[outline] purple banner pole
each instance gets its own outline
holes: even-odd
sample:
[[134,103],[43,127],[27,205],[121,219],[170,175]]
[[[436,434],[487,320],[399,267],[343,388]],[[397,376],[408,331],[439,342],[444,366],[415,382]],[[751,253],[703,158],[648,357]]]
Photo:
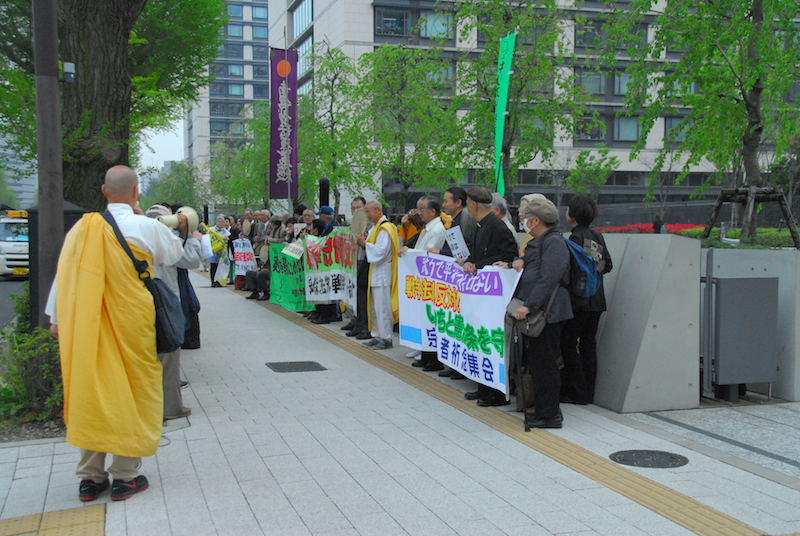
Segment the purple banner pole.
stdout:
[[286,199],[298,197],[297,144],[297,51],[271,48],[271,99],[270,103],[271,115],[270,158],[270,199]]

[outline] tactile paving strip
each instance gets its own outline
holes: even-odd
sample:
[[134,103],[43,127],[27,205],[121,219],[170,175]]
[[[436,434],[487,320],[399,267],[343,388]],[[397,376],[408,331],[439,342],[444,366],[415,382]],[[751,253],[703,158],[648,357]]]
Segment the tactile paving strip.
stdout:
[[583,448],[543,430],[535,430],[525,433],[521,419],[497,408],[482,408],[464,398],[462,392],[412,368],[393,360],[327,329],[309,322],[295,313],[274,304],[261,302],[262,306],[274,313],[306,329],[333,344],[478,420],[624,496],[701,536],[764,536],[764,532],[735,519],[680,493],[637,474]]
[[93,505],[66,510],[56,511],[3,520],[0,520],[0,536],[104,536],[105,505]]

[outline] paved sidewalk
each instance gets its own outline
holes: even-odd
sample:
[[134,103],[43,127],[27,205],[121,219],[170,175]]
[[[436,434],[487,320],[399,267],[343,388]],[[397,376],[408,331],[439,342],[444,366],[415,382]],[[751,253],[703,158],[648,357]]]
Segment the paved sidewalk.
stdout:
[[[144,460],[142,471],[150,480],[150,489],[123,502],[110,503],[107,492],[93,504],[105,504],[105,535],[355,535],[368,536],[415,535],[631,535],[664,536],[698,534],[800,534],[800,455],[797,444],[800,404],[767,404],[630,416],[618,415],[593,406],[563,406],[566,426],[560,431],[523,433],[520,417],[504,408],[481,408],[464,400],[460,392],[474,387],[471,382],[446,380],[411,368],[402,346],[381,353],[365,349],[342,336],[339,323],[317,327],[286,311],[243,299],[244,294],[222,288],[209,289],[208,277],[191,274],[201,302],[202,349],[182,352],[182,367],[190,386],[182,392],[192,415],[166,424],[158,455]],[[85,507],[77,500],[76,449],[62,441],[0,446],[0,519]],[[689,465],[673,469],[621,468],[606,459],[616,450],[659,449],[689,457]],[[264,364],[278,361],[318,361],[327,371],[275,373]]]

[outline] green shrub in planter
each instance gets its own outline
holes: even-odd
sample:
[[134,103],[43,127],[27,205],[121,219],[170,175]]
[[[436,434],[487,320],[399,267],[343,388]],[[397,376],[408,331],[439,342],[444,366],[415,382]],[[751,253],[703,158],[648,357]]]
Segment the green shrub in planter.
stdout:
[[0,333],[5,346],[0,350],[0,369],[2,369],[2,386],[0,386],[0,418],[4,419],[45,421],[52,419],[60,419],[63,411],[63,389],[58,342],[47,329],[35,328],[33,332],[28,332],[29,320],[29,292],[26,284],[21,296],[14,296],[17,319],[13,326]]

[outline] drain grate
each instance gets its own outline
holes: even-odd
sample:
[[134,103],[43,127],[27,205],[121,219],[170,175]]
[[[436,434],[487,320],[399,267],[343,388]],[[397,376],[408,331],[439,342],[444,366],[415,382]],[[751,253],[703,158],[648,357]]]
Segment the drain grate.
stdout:
[[296,362],[276,362],[264,363],[272,370],[279,373],[299,372],[320,371],[328,370],[318,363],[313,361],[298,361]]
[[638,467],[657,468],[672,468],[686,465],[690,461],[686,457],[668,452],[647,450],[631,450],[615,452],[609,456],[611,460],[619,464]]

